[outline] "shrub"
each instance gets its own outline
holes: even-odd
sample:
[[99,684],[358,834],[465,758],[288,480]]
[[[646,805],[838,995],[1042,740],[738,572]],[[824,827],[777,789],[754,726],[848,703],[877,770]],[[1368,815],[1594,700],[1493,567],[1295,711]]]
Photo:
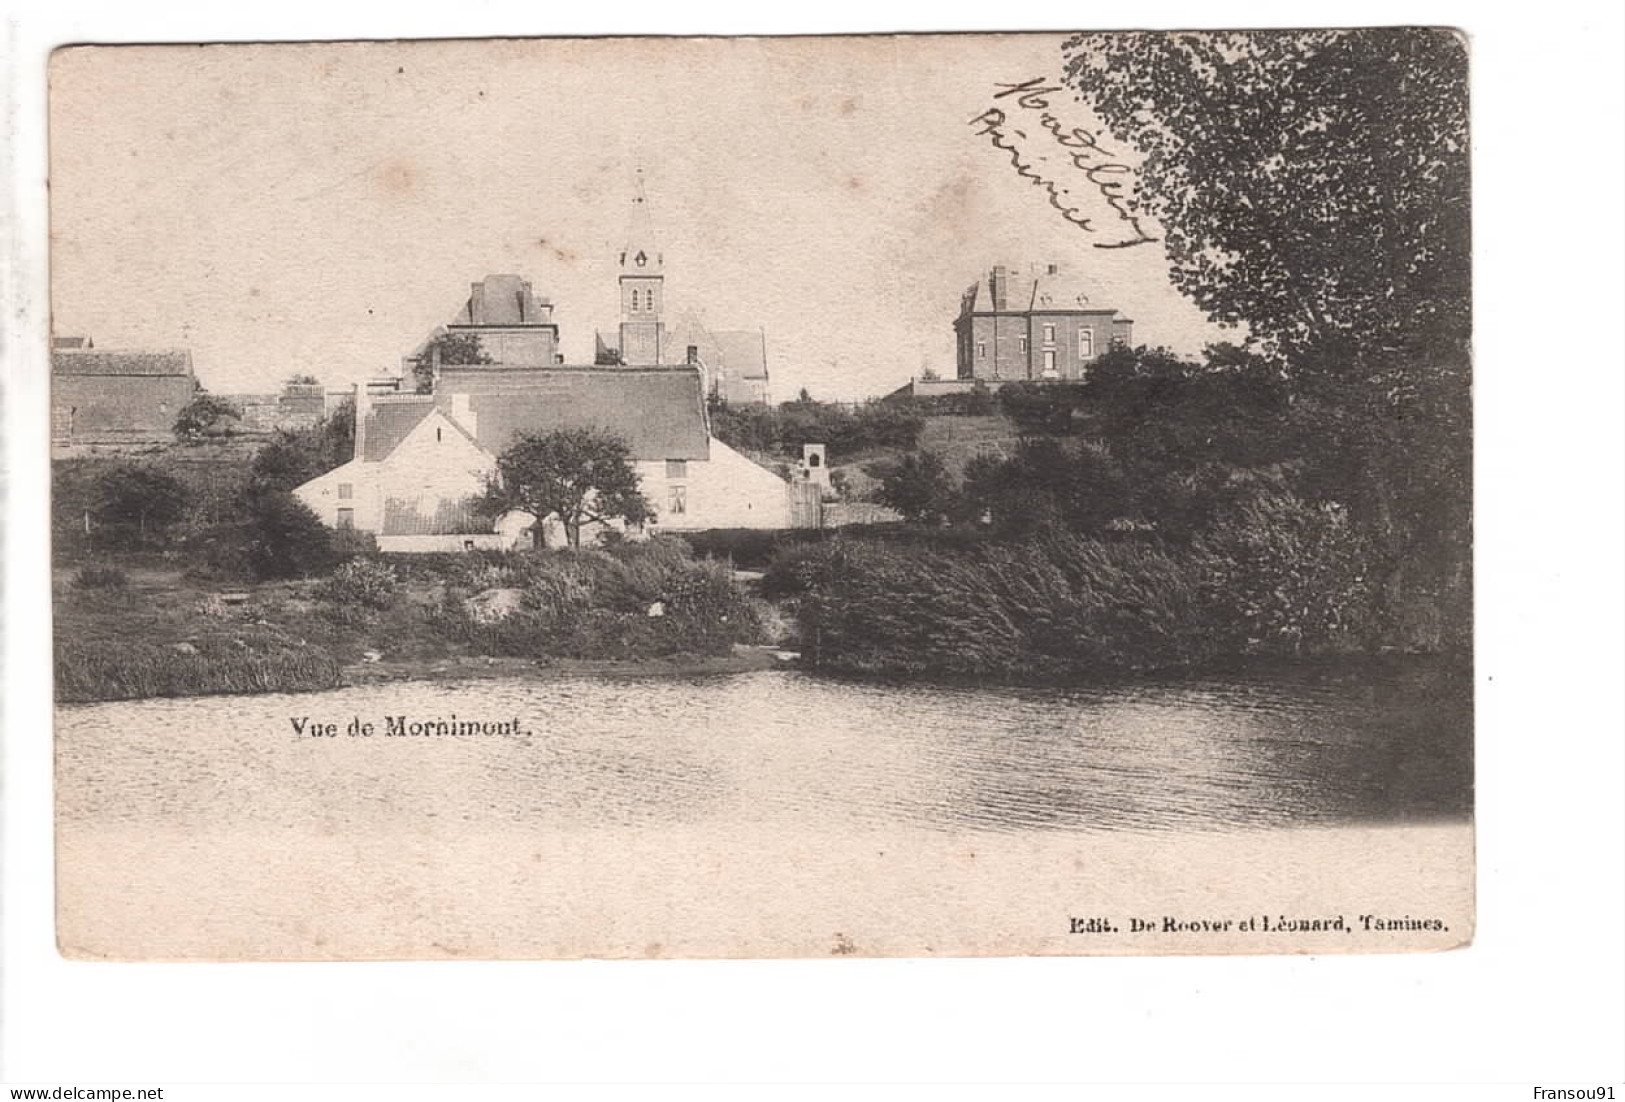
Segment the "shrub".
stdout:
[[369,559],[354,559],[340,565],[317,589],[318,596],[334,605],[352,609],[382,609],[389,605],[397,589],[398,581],[394,570],[388,565]]
[[307,506],[286,492],[271,492],[257,496],[251,507],[247,556],[252,573],[261,580],[307,576],[323,572],[333,564],[335,556],[331,532]]
[[926,547],[848,540],[812,549],[785,564],[777,583],[800,590],[800,634],[815,664],[841,671],[1022,676],[1040,676],[1183,666],[1217,655],[1225,623],[1207,603],[1212,595],[1184,561],[1155,544],[1101,542],[1052,531],[1029,542],[971,545],[952,554]]
[[207,437],[218,435],[229,435],[234,425],[241,420],[242,412],[236,405],[223,398],[200,391],[180,412],[173,426],[174,435],[180,442],[192,445],[200,443]]
[[124,589],[129,581],[124,571],[118,567],[109,565],[86,564],[77,571],[73,580],[75,586],[84,589]]
[[1346,509],[1334,503],[1309,503],[1285,492],[1249,500],[1197,541],[1207,581],[1230,614],[1236,650],[1289,655],[1360,650],[1372,644],[1380,630],[1379,591],[1373,577],[1376,554],[1371,541],[1352,524]]
[[142,545],[159,538],[182,518],[187,508],[187,490],[175,476],[148,464],[120,463],[101,472],[94,482],[90,515],[96,529],[96,542],[121,546]]
[[916,522],[931,522],[939,519],[954,509],[956,502],[956,488],[941,457],[934,452],[922,450],[905,454],[901,458],[877,464],[867,472],[879,479],[881,484],[876,497],[878,501]]

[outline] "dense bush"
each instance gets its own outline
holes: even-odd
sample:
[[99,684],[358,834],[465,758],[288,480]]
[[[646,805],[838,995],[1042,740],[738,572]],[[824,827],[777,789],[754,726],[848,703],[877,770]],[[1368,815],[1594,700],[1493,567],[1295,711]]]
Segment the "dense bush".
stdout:
[[1250,500],[1200,539],[1196,551],[1221,602],[1232,618],[1230,646],[1238,653],[1319,654],[1365,650],[1377,643],[1382,625],[1378,591],[1373,579],[1375,552],[1372,542],[1351,523],[1347,510],[1333,503],[1310,504],[1287,493]]
[[1340,508],[1284,496],[1260,496],[1194,543],[1181,545],[1154,538],[1088,538],[1051,525],[1018,542],[966,540],[952,549],[920,542],[845,539],[783,551],[762,580],[764,595],[794,602],[802,643],[814,664],[836,671],[1038,677],[1187,666],[1223,657],[1256,654],[1303,656],[1371,649],[1383,626],[1379,594],[1371,579],[1371,546]]
[[179,413],[173,425],[173,433],[178,441],[191,445],[199,444],[208,437],[229,435],[242,418],[242,412],[235,404],[224,398],[199,391]]
[[802,643],[817,666],[845,672],[964,674],[981,676],[1034,677],[1190,665],[1217,655],[1226,623],[1208,605],[1212,592],[1184,561],[1155,544],[1108,543],[1053,532],[1021,544],[989,543],[951,554],[925,548],[844,541],[801,555],[792,568],[804,593],[799,606]]
[[315,425],[297,429],[279,429],[272,439],[259,448],[252,461],[251,480],[254,491],[290,490],[349,461],[353,456],[354,424],[354,403],[349,399]]
[[335,606],[348,609],[381,609],[387,607],[396,593],[398,580],[393,568],[383,563],[367,559],[353,559],[338,566],[317,588],[317,596]]
[[955,511],[956,487],[941,457],[934,452],[920,450],[908,452],[896,459],[884,461],[871,465],[866,472],[881,482],[875,499],[880,503],[896,510],[910,520],[918,522],[933,522]]
[[713,434],[735,448],[799,458],[805,443],[825,443],[832,459],[879,449],[913,450],[925,425],[925,415],[909,403],[874,400],[854,406],[820,402],[805,397],[773,407],[714,402],[709,410]]
[[246,558],[253,575],[260,580],[301,577],[319,574],[331,567],[335,560],[332,532],[310,508],[287,492],[269,492],[257,496],[251,504],[250,521],[241,533],[247,536]]
[[143,547],[162,543],[165,533],[179,522],[186,513],[188,502],[185,486],[174,475],[151,464],[122,462],[106,466],[97,473],[92,487],[88,509],[94,544],[113,547]]
[[[475,652],[501,655],[611,659],[695,654],[724,654],[737,642],[756,642],[762,631],[757,611],[728,568],[718,563],[694,560],[688,546],[680,539],[661,537],[606,549],[541,551],[510,555],[499,562],[479,562],[460,570],[449,564],[448,596],[438,614],[444,629],[464,640]],[[498,588],[522,589],[521,608],[487,622],[471,614],[463,601],[475,592]]]

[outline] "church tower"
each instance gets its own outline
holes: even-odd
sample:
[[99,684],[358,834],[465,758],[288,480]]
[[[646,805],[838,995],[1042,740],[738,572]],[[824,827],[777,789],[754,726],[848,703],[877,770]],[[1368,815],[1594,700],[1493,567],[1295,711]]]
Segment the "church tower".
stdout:
[[620,283],[621,306],[620,341],[621,362],[628,366],[660,365],[665,357],[665,328],[663,320],[663,258],[655,246],[640,169],[638,176],[626,244],[620,255]]

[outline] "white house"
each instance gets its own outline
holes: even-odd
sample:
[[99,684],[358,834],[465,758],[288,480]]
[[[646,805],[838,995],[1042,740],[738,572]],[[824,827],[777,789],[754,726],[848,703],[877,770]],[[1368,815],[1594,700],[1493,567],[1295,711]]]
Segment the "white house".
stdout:
[[[535,518],[515,513],[493,523],[474,514],[469,500],[479,494],[500,453],[521,434],[590,427],[612,432],[628,442],[641,489],[657,516],[644,530],[646,534],[720,528],[785,528],[808,521],[805,501],[791,509],[798,488],[710,436],[701,373],[696,367],[522,367],[495,365],[443,366],[433,395],[376,395],[358,387],[354,457],[349,462],[298,487],[294,493],[328,525],[374,533],[382,551],[432,551],[512,547],[529,542]],[[542,532],[551,546],[564,542],[556,518],[547,518]]]

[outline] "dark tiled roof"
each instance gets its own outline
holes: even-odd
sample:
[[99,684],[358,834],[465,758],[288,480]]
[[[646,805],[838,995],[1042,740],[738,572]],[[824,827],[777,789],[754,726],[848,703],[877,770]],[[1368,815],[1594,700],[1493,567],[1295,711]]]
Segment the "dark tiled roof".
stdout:
[[372,405],[365,420],[363,436],[363,460],[370,462],[380,461],[387,457],[401,442],[434,408],[434,398],[426,395],[392,399],[379,399]]
[[533,293],[531,284],[516,274],[493,274],[471,287],[470,297],[452,324],[463,326],[514,326],[543,324],[549,321],[545,308],[550,304],[546,298],[538,299]]
[[193,374],[190,353],[184,350],[152,351],[59,351],[52,354],[52,374],[96,376],[189,376]]
[[[1115,313],[1114,309],[1099,302],[1083,281],[1063,273],[1033,275],[1014,270],[1006,270],[1006,298],[1000,312],[1083,311],[1108,314]],[[988,277],[968,289],[963,302],[963,313],[993,311],[994,304]]]
[[478,446],[496,456],[521,433],[543,433],[563,428],[601,428],[626,439],[636,460],[708,459],[709,439],[698,371],[684,367],[645,368],[599,367],[511,368],[476,366],[443,368],[436,395],[437,404],[450,414],[457,395],[467,395]]

